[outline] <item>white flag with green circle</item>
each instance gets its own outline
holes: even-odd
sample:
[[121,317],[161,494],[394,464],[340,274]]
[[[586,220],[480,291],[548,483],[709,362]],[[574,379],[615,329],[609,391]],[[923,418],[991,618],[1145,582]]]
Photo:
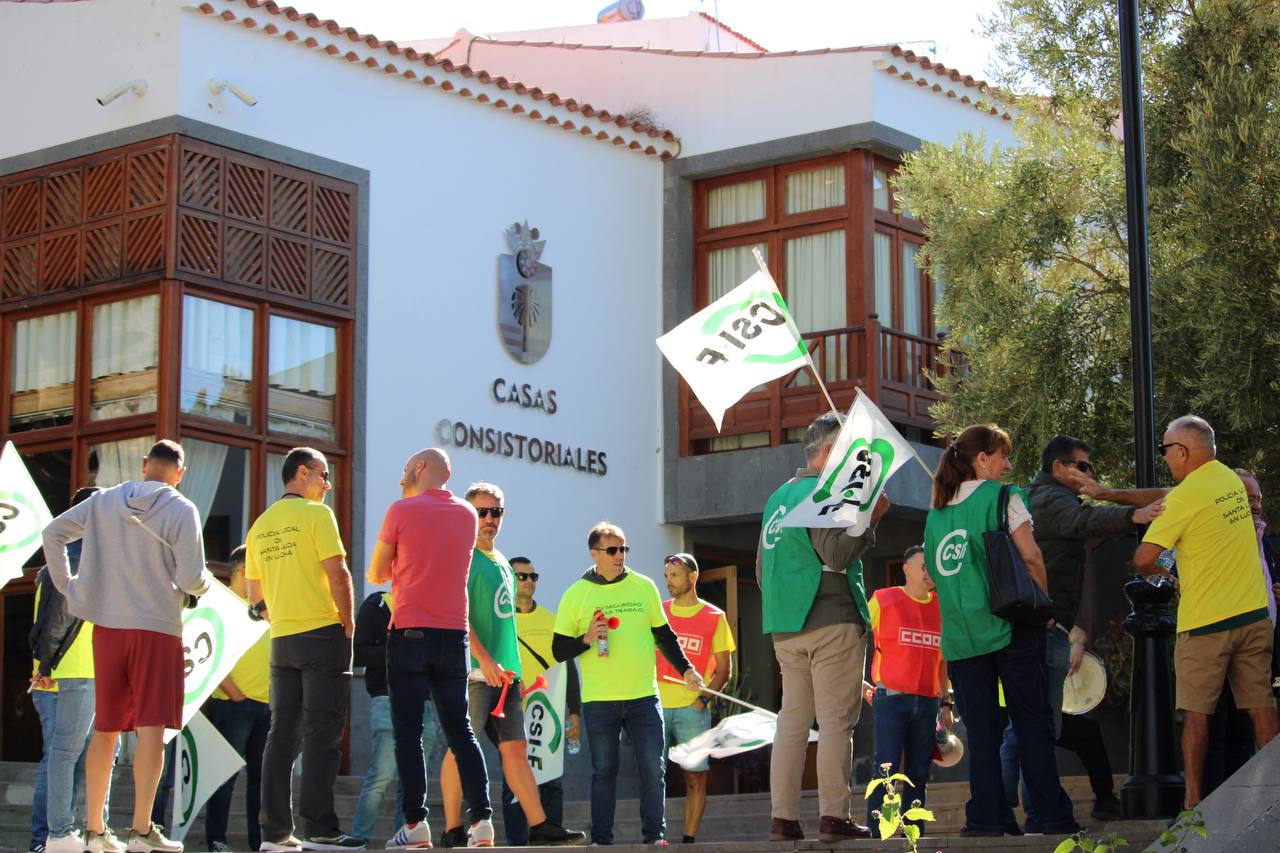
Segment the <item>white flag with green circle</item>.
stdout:
[[810,357],[799,331],[775,282],[765,270],[760,270],[743,283],[657,340],[658,346],[672,366],[684,379],[720,430],[725,411],[755,387],[809,365]]
[[6,442],[0,457],[0,586],[23,574],[23,566],[33,553],[42,546],[42,532],[52,519],[52,515],[13,442]]
[[245,766],[245,761],[203,714],[196,712],[181,732],[174,764],[174,806],[172,832],[167,833],[172,840],[182,841],[196,820],[203,806],[218,788]]
[[851,536],[861,535],[869,525],[873,510],[890,477],[916,453],[909,442],[899,434],[870,399],[859,390],[812,494],[777,518],[769,520],[768,526],[813,528],[846,527]]
[[[184,726],[196,715],[203,704],[244,654],[253,646],[268,627],[266,622],[250,620],[246,602],[220,583],[214,582],[195,608],[183,610],[184,697],[182,722]],[[178,733],[167,729],[164,737],[166,742]]]
[[540,785],[563,776],[566,740],[565,725],[565,710],[567,686],[566,663],[561,661],[543,674],[548,685],[529,692],[523,699],[524,719],[528,752],[528,760],[536,782]]

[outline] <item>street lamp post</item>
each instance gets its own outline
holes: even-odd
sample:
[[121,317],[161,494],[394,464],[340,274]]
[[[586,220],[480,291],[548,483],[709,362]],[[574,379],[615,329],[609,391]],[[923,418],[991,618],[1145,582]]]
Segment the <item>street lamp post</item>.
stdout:
[[[1121,789],[1121,800],[1126,818],[1154,818],[1177,814],[1183,798],[1183,780],[1177,770],[1177,748],[1168,644],[1174,624],[1169,608],[1173,589],[1132,580],[1124,589],[1134,609],[1124,623],[1135,642],[1130,717],[1130,772]],[[1128,240],[1136,484],[1140,488],[1156,487],[1155,424],[1143,107],[1137,0],[1118,0]]]

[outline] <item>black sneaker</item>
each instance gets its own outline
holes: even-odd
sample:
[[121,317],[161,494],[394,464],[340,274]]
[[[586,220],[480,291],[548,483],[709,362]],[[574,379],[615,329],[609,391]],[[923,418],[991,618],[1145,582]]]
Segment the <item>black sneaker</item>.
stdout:
[[367,840],[342,834],[331,837],[319,837],[315,836],[307,837],[302,840],[302,850],[323,851],[363,850],[367,848]]
[[548,820],[529,829],[528,846],[534,847],[553,846],[571,846],[584,844],[586,839],[584,833],[579,831],[570,831]]
[[1093,819],[1106,822],[1120,820],[1123,815],[1122,803],[1112,794],[1096,799],[1091,814]]
[[440,838],[440,846],[447,848],[459,847],[463,848],[467,847],[468,841],[466,829],[462,826],[447,829]]
[[959,835],[962,837],[1002,837],[1006,833],[1002,830],[996,829],[995,830],[972,827],[967,824],[961,828]]

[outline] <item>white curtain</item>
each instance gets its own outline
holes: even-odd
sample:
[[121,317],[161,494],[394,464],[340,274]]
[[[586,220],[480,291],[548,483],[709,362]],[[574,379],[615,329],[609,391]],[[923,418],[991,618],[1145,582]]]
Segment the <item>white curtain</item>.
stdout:
[[76,311],[72,311],[36,317],[14,323],[12,352],[13,362],[11,391],[15,393],[51,388],[75,382],[76,331]]
[[873,199],[875,208],[888,211],[890,209],[889,194],[889,174],[884,170],[876,168],[873,174]]
[[[266,460],[267,477],[266,486],[266,507],[270,505],[284,496],[284,487],[282,478],[285,455],[276,453],[266,453]],[[330,480],[331,488],[326,494],[324,502],[332,508],[333,504],[333,497],[336,487],[336,470],[330,466]]]
[[98,305],[94,308],[91,371],[92,379],[156,368],[158,360],[158,313],[159,299],[156,294]]
[[843,165],[835,165],[814,170],[789,174],[785,177],[785,213],[793,214],[833,207],[843,206],[845,202],[845,171]]
[[714,188],[707,192],[707,228],[715,228],[764,219],[766,215],[766,184],[764,179]]
[[269,386],[325,396],[333,396],[336,391],[336,331],[333,327],[320,325],[273,315],[270,320]]
[[888,235],[877,232],[874,236],[875,303],[875,308],[882,326],[894,327],[892,312],[892,279],[891,256],[892,238]]
[[182,443],[185,454],[185,463],[186,471],[178,488],[197,508],[202,524],[207,521],[221,480],[228,452],[228,446],[195,439],[186,439]]
[[[786,299],[798,327],[802,333],[842,328],[847,325],[846,292],[845,231],[839,230],[790,239],[786,244]],[[840,341],[833,337],[823,342],[826,363],[824,377],[827,382],[848,379],[848,359],[841,357]],[[807,384],[810,378],[803,373],[797,377],[796,384]],[[813,358],[817,364],[822,356],[816,351]]]
[[153,435],[119,440],[93,446],[90,451],[96,456],[98,465],[94,484],[104,489],[131,480],[140,480],[142,463],[155,441]]
[[184,299],[183,332],[183,369],[241,380],[251,379],[253,357],[253,314],[252,310],[186,295]]
[[918,245],[904,240],[902,244],[903,316],[902,330],[915,335],[923,335],[922,314],[922,291],[921,272],[917,264]]
[[744,282],[759,269],[751,252],[752,248],[758,248],[767,263],[768,259],[768,248],[766,242],[752,245],[737,246],[708,252],[707,289],[707,304],[713,302]]

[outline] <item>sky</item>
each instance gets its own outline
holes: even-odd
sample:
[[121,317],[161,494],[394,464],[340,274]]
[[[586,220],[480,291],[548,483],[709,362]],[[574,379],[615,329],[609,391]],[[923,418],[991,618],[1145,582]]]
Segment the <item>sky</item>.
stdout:
[[[992,46],[979,36],[979,17],[993,14],[998,0],[914,0],[901,6],[882,0],[672,0],[645,0],[645,18],[678,17],[693,11],[704,11],[771,50],[806,49],[895,42],[923,54],[936,46],[935,59],[976,77],[990,77]],[[606,0],[368,0],[284,0],[289,4],[383,39],[402,41],[449,36],[464,27],[476,35],[592,23]]]

